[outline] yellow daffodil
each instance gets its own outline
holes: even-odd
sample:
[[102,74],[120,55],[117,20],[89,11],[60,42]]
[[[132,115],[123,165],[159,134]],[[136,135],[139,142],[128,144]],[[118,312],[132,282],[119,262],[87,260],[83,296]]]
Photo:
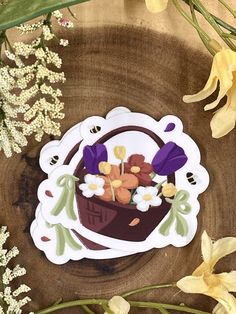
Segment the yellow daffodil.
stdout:
[[183,278],[177,282],[177,286],[186,293],[197,293],[206,295],[211,297],[218,301],[221,304],[214,309],[216,314],[223,314],[223,308],[227,314],[236,314],[236,301],[235,297],[228,292],[236,292],[236,270],[229,273],[214,274],[214,268],[217,262],[223,257],[236,251],[236,238],[230,237],[221,239],[213,243],[205,231],[202,236],[202,237],[201,250],[202,248],[203,263],[194,271],[192,275]]
[[197,94],[184,96],[183,99],[186,103],[201,101],[211,95],[217,88],[218,83],[219,81],[219,91],[217,99],[211,103],[205,106],[204,110],[209,110],[215,108],[223,97],[227,95],[227,101],[225,105],[220,109],[216,112],[211,122],[212,135],[215,139],[223,136],[230,132],[235,126],[236,118],[236,53],[230,49],[223,49],[214,56],[213,61],[211,72],[208,80],[204,88],[199,92]]
[[[130,305],[125,299],[120,296],[115,296],[111,298],[108,303],[109,309],[115,314],[128,314],[130,310]],[[106,311],[105,314],[107,314]]]
[[168,0],[145,0],[147,8],[150,12],[154,13],[158,13],[164,11],[166,9],[168,2]]

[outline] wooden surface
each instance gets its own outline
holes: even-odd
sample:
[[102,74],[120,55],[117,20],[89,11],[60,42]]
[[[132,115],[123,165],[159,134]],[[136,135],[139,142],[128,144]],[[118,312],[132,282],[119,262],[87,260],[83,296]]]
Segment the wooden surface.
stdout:
[[[10,159],[0,156],[1,173],[0,184],[0,201],[1,205],[0,224],[8,226],[12,236],[9,243],[19,247],[21,254],[17,261],[27,268],[27,275],[16,283],[25,282],[32,288],[31,296],[32,300],[30,310],[46,307],[62,296],[65,300],[100,296],[109,297],[143,285],[175,281],[190,273],[201,262],[200,245],[200,235],[205,228],[213,238],[236,234],[236,216],[235,212],[236,196],[235,190],[236,180],[235,148],[236,132],[231,132],[227,137],[217,140],[211,138],[209,123],[212,116],[212,112],[204,112],[202,104],[187,105],[182,102],[182,96],[187,93],[193,93],[202,87],[207,78],[211,61],[210,57],[197,50],[193,50],[179,39],[170,35],[151,31],[143,27],[114,25],[89,28],[83,25],[73,32],[70,39],[71,45],[62,52],[67,80],[63,87],[66,117],[62,124],[62,133],[79,121],[91,115],[104,115],[109,110],[118,105],[128,106],[132,111],[144,112],[158,119],[167,114],[177,115],[183,120],[186,132],[192,136],[199,146],[202,154],[202,163],[209,170],[211,182],[207,191],[200,197],[201,211],[198,217],[199,227],[194,241],[185,248],[169,247],[127,257],[109,260],[84,260],[60,266],[51,264],[39,250],[35,248],[29,234],[29,228],[34,216],[34,212],[38,202],[36,193],[38,185],[45,177],[38,164],[39,152],[43,145],[51,139],[45,137],[43,143],[36,143],[33,139],[21,155],[17,155]],[[186,295],[170,289],[141,295],[144,299],[175,303],[181,302],[211,311],[215,303],[204,296]],[[227,271],[235,269],[235,256],[229,256],[216,269]],[[79,309],[63,310],[61,314],[80,313]],[[135,310],[131,313],[140,313]]]

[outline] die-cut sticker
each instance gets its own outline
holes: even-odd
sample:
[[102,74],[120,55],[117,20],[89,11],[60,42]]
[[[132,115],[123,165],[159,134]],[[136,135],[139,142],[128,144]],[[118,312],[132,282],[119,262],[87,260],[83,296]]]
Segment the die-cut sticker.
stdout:
[[[53,226],[60,225],[62,230],[73,230],[73,239],[76,232],[83,241],[94,244],[93,248],[108,248],[99,252],[114,249],[112,257],[119,255],[122,250],[128,254],[145,251],[154,248],[160,248],[171,244],[177,247],[187,245],[194,237],[197,227],[197,215],[201,206],[197,199],[199,194],[205,191],[209,183],[209,176],[204,167],[200,165],[200,153],[196,144],[183,130],[182,122],[176,116],[165,116],[158,122],[146,114],[130,112],[127,108],[119,107],[112,110],[105,119],[101,117],[90,117],[78,124],[66,133],[62,140],[52,145],[47,144],[47,149],[43,149],[40,159],[42,169],[48,173],[48,179],[41,183],[38,190],[38,194],[42,215],[47,223]],[[47,161],[50,156],[49,151],[52,157],[59,156],[60,164],[49,167]],[[96,257],[96,250],[91,249],[90,256]],[[52,241],[44,241],[44,244]],[[80,254],[81,258],[86,254]]]

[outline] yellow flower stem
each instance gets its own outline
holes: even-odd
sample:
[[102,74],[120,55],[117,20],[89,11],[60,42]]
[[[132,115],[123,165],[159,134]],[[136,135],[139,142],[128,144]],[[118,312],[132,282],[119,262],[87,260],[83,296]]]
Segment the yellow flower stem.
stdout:
[[192,19],[183,9],[180,5],[178,1],[179,0],[172,0],[172,2],[176,8],[179,13],[196,29],[199,33],[201,33],[204,38],[208,41],[210,41],[211,38],[210,37],[199,25],[195,23]]
[[[236,28],[222,20],[218,17],[210,13],[212,17],[216,22],[216,23],[224,28],[233,34],[236,34]],[[192,0],[181,0],[184,2],[188,5],[190,5],[190,1]],[[200,13],[199,9],[194,6],[194,9]]]
[[236,11],[232,9],[230,5],[227,3],[225,2],[227,1],[221,0],[217,0],[233,15],[234,18],[236,18]]
[[121,163],[121,175],[125,174],[124,173],[124,160],[122,158]]
[[[201,2],[202,1],[196,0],[192,0],[193,4],[198,8],[201,13],[208,22],[214,29],[218,34],[224,41],[232,50],[236,51],[236,47],[232,41],[228,38],[225,38],[221,35],[224,33],[220,27],[209,12],[208,11]],[[175,0],[171,0],[173,1]]]
[[[146,308],[158,309],[173,310],[186,313],[197,314],[209,314],[211,313],[192,308],[182,305],[175,305],[160,303],[153,302],[131,301],[127,301],[129,302],[131,307]],[[53,313],[56,311],[64,309],[78,306],[89,305],[98,305],[103,306],[101,307],[107,306],[109,300],[105,299],[87,299],[83,300],[78,300],[65,302],[57,305],[52,306],[42,310],[36,311],[35,314],[44,314]]]
[[159,308],[159,310],[161,313],[162,314],[169,314],[171,313],[166,310],[167,309],[162,308]]
[[109,177],[109,182],[112,195],[112,200],[115,201],[115,194],[112,184],[111,180]]
[[164,184],[167,180],[168,179],[164,180],[161,182],[156,184],[154,187],[158,189],[159,191],[159,189],[163,184],[163,182]]
[[236,40],[236,35],[228,33],[223,33],[222,35],[223,37],[230,38]]
[[[200,38],[207,49],[210,53],[214,56],[216,52],[208,43],[210,42],[204,38],[206,37],[204,37],[197,29]],[[193,4],[192,0],[190,0],[189,3],[191,13],[193,21],[198,25],[199,25],[199,24],[197,20],[194,8],[194,4]]]
[[101,305],[103,309],[104,309],[106,313],[110,314],[114,314],[112,310],[105,304],[103,304]]
[[84,310],[85,313],[90,314],[94,314],[96,313],[92,311],[87,305],[84,305],[80,307]]
[[63,309],[68,308],[79,306],[90,305],[100,305],[102,306],[105,302],[107,305],[108,301],[109,300],[103,299],[87,299],[85,300],[79,300],[64,302],[57,305],[54,305],[45,309],[40,310],[35,312],[35,314],[45,314],[52,313],[59,310]]
[[153,285],[145,286],[141,288],[129,291],[121,295],[124,299],[125,298],[134,294],[135,294],[151,290],[154,290],[163,288],[167,288],[176,287],[176,283],[170,283],[172,284],[167,284]]
[[148,308],[156,309],[160,310],[160,308],[163,308],[167,310],[175,310],[181,312],[189,313],[194,314],[211,314],[211,313],[188,307],[183,305],[174,305],[158,303],[150,302],[131,301],[129,301],[131,307]]

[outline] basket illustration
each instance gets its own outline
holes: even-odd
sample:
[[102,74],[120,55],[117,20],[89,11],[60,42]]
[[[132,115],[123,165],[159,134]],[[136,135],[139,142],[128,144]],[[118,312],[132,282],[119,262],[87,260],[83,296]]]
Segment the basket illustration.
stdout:
[[[139,242],[140,241],[144,241],[160,223],[170,210],[171,204],[166,201],[165,197],[161,196],[160,206],[151,206],[148,210],[144,212],[137,209],[135,204],[122,204],[116,201],[107,201],[102,199],[95,195],[89,198],[83,195],[82,191],[79,187],[80,182],[82,182],[87,172],[86,169],[84,159],[82,159],[78,164],[73,175],[79,178],[79,182],[76,187],[76,199],[78,207],[79,218],[82,225],[88,229],[102,235],[122,240]],[[145,128],[136,126],[126,126],[111,131],[98,140],[95,144],[103,144],[116,135],[125,132],[134,131],[144,133],[151,137],[161,149],[164,145],[163,141],[153,132]],[[167,183],[175,184],[175,174],[173,173],[167,176]],[[66,159],[70,160],[79,147],[78,144],[69,154]],[[155,186],[157,183],[153,181],[149,181],[151,186]]]

